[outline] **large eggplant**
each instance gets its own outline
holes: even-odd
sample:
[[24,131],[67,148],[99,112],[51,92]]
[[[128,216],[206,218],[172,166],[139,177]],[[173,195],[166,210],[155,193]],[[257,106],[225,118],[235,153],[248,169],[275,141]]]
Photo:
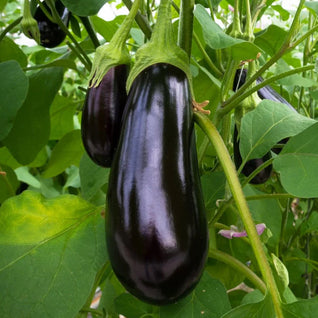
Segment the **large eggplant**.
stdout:
[[117,151],[114,158],[109,179],[107,198],[108,206],[108,214],[106,218],[106,237],[109,257],[114,272],[128,291],[143,301],[158,305],[171,303],[189,293],[200,279],[206,259],[208,248],[208,234],[206,217],[198,170],[192,109],[188,82],[185,73],[174,66],[164,63],[157,63],[143,70],[136,78],[131,87],[124,113],[121,135]]
[[[64,32],[57,23],[52,22],[44,13],[40,6],[38,6],[35,11],[34,18],[37,21],[40,33],[40,42],[42,46],[49,48],[53,48],[57,46],[62,43],[66,36]],[[60,16],[63,22],[67,27],[70,17],[70,11],[64,6],[60,0],[56,0],[55,5],[56,9]],[[45,2],[43,2],[43,6],[45,7],[48,12],[51,12],[49,8]]]
[[81,129],[82,133],[82,140],[86,151],[92,160],[97,164],[104,167],[110,167],[119,140],[121,120],[127,97],[125,86],[128,73],[128,65],[118,65],[110,69],[103,78],[100,84],[96,87],[90,87],[87,93],[83,109]]

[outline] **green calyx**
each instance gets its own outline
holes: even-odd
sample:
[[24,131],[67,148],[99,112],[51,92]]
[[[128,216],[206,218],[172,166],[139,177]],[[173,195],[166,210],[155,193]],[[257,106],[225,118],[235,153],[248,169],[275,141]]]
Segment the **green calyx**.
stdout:
[[90,87],[97,87],[100,83],[107,72],[113,67],[119,65],[126,64],[130,64],[130,55],[128,50],[126,46],[126,41],[130,31],[132,24],[137,13],[140,5],[141,0],[135,0],[128,15],[126,17],[122,24],[116,32],[109,43],[104,45],[97,48],[93,62],[92,69],[89,77],[90,83]]
[[24,0],[24,4],[23,17],[20,23],[22,30],[23,33],[29,38],[33,39],[38,43],[40,43],[40,33],[37,21],[32,17],[31,13],[29,0]]
[[185,51],[180,48],[176,43],[174,39],[171,18],[171,0],[161,0],[158,12],[158,17],[150,41],[141,47],[136,53],[136,62],[129,74],[126,86],[128,92],[135,78],[146,68],[154,64],[161,63],[165,63],[173,65],[184,71],[191,83],[191,76],[188,57]]

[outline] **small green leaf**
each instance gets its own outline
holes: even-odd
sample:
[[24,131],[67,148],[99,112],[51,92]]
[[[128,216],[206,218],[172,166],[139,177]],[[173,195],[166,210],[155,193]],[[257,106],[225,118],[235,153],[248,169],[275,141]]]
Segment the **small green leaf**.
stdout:
[[27,66],[27,57],[24,53],[15,42],[11,39],[7,37],[4,37],[0,42],[0,62],[2,62],[10,60],[15,60],[19,63],[22,68]]
[[50,128],[49,108],[55,96],[61,85],[63,78],[63,69],[59,68],[50,68],[48,69],[44,69],[34,74],[29,77],[29,90],[26,98],[22,106],[18,112],[13,126],[7,138],[3,141],[4,145],[8,148],[17,161],[24,165],[28,164],[33,161],[42,148],[45,146],[49,138]]
[[280,155],[276,157],[273,164],[276,171],[280,173],[281,182],[286,191],[298,197],[307,198],[314,198],[318,196],[318,180],[317,176],[318,156],[318,145],[317,141],[318,135],[318,122],[291,139],[284,147]]
[[72,165],[79,166],[80,160],[84,152],[84,148],[82,143],[80,130],[73,130],[64,136],[57,144],[54,148],[50,159],[45,171],[43,172],[42,176],[46,178],[50,178],[59,174],[65,170],[68,167]]
[[88,16],[97,14],[100,9],[105,3],[109,1],[110,0],[89,0],[91,1],[83,0],[79,0],[75,1],[71,0],[61,0],[64,5],[73,13],[76,15],[81,16]]
[[284,290],[288,287],[289,283],[289,276],[288,271],[285,266],[282,262],[277,256],[272,253],[271,255],[274,267],[276,271],[278,280],[279,280],[279,287],[281,287],[281,292],[283,293]]
[[104,221],[100,215],[100,209],[75,196],[69,195],[64,195],[54,199],[44,199],[40,194],[25,190],[21,195],[6,200],[0,208],[0,234],[0,311],[2,317],[17,317],[21,318],[34,317],[55,317],[66,318],[75,317],[84,304],[92,289],[97,272],[107,260],[104,227]]
[[1,112],[0,121],[0,140],[3,140],[8,134],[13,126],[14,119],[19,109],[22,105],[27,95],[29,83],[27,78],[17,62],[13,60],[1,63],[0,64],[0,78],[4,79],[0,86],[0,114]]
[[82,195],[86,200],[90,200],[100,189],[104,185],[108,182],[109,170],[111,169],[106,169],[95,164],[89,157],[85,152],[80,162],[80,177],[81,183]]
[[240,151],[243,159],[248,158],[248,159],[259,158],[266,154],[275,144],[284,138],[296,135],[308,127],[316,123],[316,121],[307,117],[303,116],[292,110],[284,104],[268,100],[264,100],[260,103],[259,103],[255,110],[249,112],[242,118],[240,144]]

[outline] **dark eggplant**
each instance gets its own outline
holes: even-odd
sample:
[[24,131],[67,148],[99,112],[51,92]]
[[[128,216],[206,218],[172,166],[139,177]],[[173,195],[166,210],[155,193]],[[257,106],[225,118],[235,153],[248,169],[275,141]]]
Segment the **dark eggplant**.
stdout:
[[[64,32],[57,23],[51,22],[42,10],[40,6],[38,6],[35,11],[34,18],[37,21],[40,33],[40,44],[45,47],[49,48],[53,48],[57,46],[62,43],[66,36]],[[64,6],[60,0],[55,1],[55,6],[64,24],[67,26],[69,22],[70,16],[70,11]],[[43,2],[43,6],[50,12],[51,12],[49,8],[45,2]]]
[[125,87],[128,74],[128,65],[118,65],[110,69],[103,78],[98,87],[90,87],[87,92],[82,115],[81,132],[82,130],[82,140],[86,151],[92,160],[97,164],[104,167],[110,167],[118,143],[120,132],[120,128],[124,107],[127,100],[127,95]]
[[[247,177],[252,173],[260,166],[265,162],[270,159],[271,159],[271,155],[269,151],[261,158],[252,159],[247,161],[242,170],[242,173]],[[242,159],[239,148],[239,144],[238,131],[236,125],[234,129],[233,140],[233,144],[234,160],[236,168],[238,169],[242,163]],[[272,170],[272,165],[269,165],[258,173],[255,177],[250,180],[251,185],[252,184],[262,184],[266,182],[269,178],[271,174]]]
[[122,284],[129,292],[143,301],[158,305],[171,303],[188,294],[196,285],[202,274],[208,252],[208,230],[198,168],[192,108],[188,82],[185,73],[174,66],[164,63],[159,63],[150,66],[142,71],[135,79],[130,90],[123,117],[123,124],[118,148],[114,158],[110,175],[107,195],[108,213],[106,220],[106,238],[109,257],[113,269]]

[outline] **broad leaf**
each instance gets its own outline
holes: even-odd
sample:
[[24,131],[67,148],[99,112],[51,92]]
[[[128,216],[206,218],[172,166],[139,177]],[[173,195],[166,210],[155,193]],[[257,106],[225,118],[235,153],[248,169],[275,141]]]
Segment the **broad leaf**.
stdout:
[[117,30],[119,25],[124,21],[125,16],[117,16],[114,20],[110,21],[106,21],[99,17],[95,16],[94,15],[91,19],[92,22],[96,31],[97,32],[101,35],[102,35],[104,39],[108,42],[109,42],[114,34]]
[[275,158],[274,163],[274,169],[280,173],[281,182],[286,191],[298,197],[307,198],[314,198],[318,196],[318,180],[317,176],[318,156],[318,145],[317,141],[318,135],[318,122],[305,130],[301,133],[291,139],[284,147],[280,155]]
[[81,183],[82,195],[86,200],[90,200],[100,189],[104,185],[108,182],[109,170],[99,166],[92,161],[86,153],[85,153],[82,158],[80,162],[80,171],[79,169]]
[[243,159],[247,158],[250,159],[262,157],[265,154],[278,142],[284,138],[296,135],[308,127],[316,123],[316,121],[301,115],[294,111],[284,104],[268,100],[263,100],[256,108],[256,109],[248,113],[242,118],[240,142],[240,151]]
[[27,58],[26,56],[16,43],[11,39],[7,37],[6,37],[0,41],[0,62],[2,62],[10,60],[15,60],[19,63],[21,67],[26,67],[27,65]]
[[75,196],[65,195],[55,199],[46,200],[40,194],[25,190],[21,195],[8,199],[0,209],[0,309],[1,317],[55,317],[66,318],[75,317],[85,302],[93,286],[96,273],[107,260],[104,232],[104,222],[100,215],[100,210]]
[[202,277],[198,285],[190,295],[176,303],[172,305],[160,307],[160,318],[180,318],[178,317],[187,318],[200,317],[213,318],[217,318],[229,311],[231,307],[229,301],[228,296],[224,287],[218,280],[212,278],[209,274],[205,272]]
[[203,31],[203,35],[206,43],[210,48],[214,49],[218,49],[231,48],[232,54],[233,57],[238,60],[241,60],[253,58],[255,59],[260,50],[257,46],[250,42],[245,41],[240,39],[234,38],[228,35],[214,22],[209,14],[206,10],[202,5],[197,5],[194,11],[194,15],[198,21],[201,25]]
[[91,1],[83,0],[75,0],[77,1],[71,0],[61,0],[64,5],[73,13],[79,16],[88,16],[97,14],[100,9],[105,3],[109,1],[110,0],[89,0]]
[[318,307],[318,297],[313,298],[305,300],[301,300],[290,304],[284,305],[283,304],[284,318],[315,318],[317,317]]
[[50,135],[50,140],[58,140],[62,138],[66,133],[68,133],[74,129],[73,117],[76,111],[78,105],[70,99],[60,95],[56,95],[56,96],[50,108],[50,124],[51,128]]
[[27,95],[29,83],[27,78],[17,62],[13,60],[1,63],[0,64],[0,78],[6,80],[3,80],[0,86],[0,140],[4,139],[7,136],[11,129],[17,112],[22,105]]
[[57,175],[61,173],[68,167],[72,165],[79,166],[80,160],[84,152],[84,148],[82,143],[80,130],[73,130],[64,136],[57,144],[53,149],[51,157],[45,170],[42,175],[46,178],[50,178]]
[[305,4],[306,7],[308,8],[317,15],[318,15],[318,1],[306,1]]
[[63,77],[63,70],[60,68],[51,68],[49,69],[44,69],[30,76],[29,81],[29,89],[28,94],[24,103],[18,112],[13,127],[8,136],[3,142],[7,147],[18,162],[25,165],[33,161],[38,153],[46,144],[49,138],[50,128],[50,123],[49,112],[50,106],[57,92],[61,85]]
[[255,44],[257,45],[270,55],[274,55],[281,47],[287,34],[287,32],[281,28],[273,24],[272,23],[269,27],[262,31],[256,34],[255,40]]

